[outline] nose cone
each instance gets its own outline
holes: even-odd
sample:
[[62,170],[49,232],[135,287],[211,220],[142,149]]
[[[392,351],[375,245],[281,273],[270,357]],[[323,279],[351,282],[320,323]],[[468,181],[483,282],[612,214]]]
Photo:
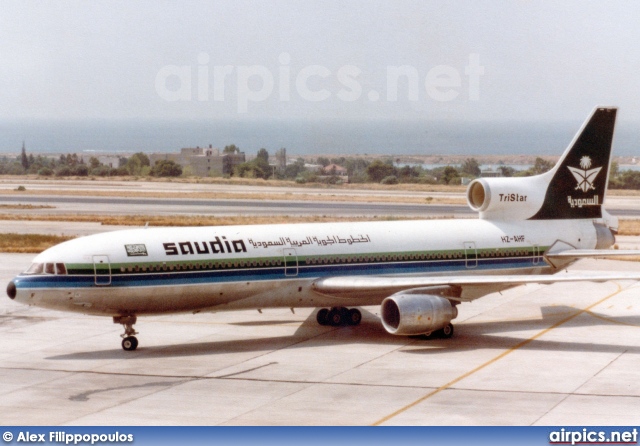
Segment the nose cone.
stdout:
[[7,294],[11,300],[15,299],[17,292],[16,286],[14,282],[12,281],[10,281],[7,287]]

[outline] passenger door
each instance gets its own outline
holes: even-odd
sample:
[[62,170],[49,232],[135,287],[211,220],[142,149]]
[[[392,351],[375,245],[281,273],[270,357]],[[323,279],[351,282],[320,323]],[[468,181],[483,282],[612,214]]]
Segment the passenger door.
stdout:
[[289,277],[293,277],[298,275],[298,261],[297,254],[295,249],[289,248],[285,248],[283,251],[284,256],[285,272],[285,276]]
[[94,269],[95,279],[95,285],[100,286],[109,286],[111,283],[111,271],[109,257],[105,255],[94,255],[93,258]]
[[475,242],[464,242],[466,268],[475,268],[478,266],[477,255],[477,251],[475,246]]

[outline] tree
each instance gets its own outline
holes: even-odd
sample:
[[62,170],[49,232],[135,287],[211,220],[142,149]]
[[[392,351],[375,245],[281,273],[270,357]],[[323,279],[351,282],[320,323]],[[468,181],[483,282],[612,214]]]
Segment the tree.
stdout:
[[[76,164],[72,155],[71,154],[67,154],[66,156],[65,163],[68,166],[72,166]],[[75,159],[77,162],[77,156],[76,154]]]
[[98,168],[101,164],[97,157],[90,157],[89,162],[89,166],[91,170]]
[[396,169],[390,162],[386,162],[379,159],[375,159],[366,169],[366,171],[370,181],[378,183],[387,176],[396,176]]
[[287,165],[284,171],[285,178],[290,179],[294,179],[298,177],[301,173],[305,171],[305,163],[302,158],[298,158],[294,163]]
[[450,166],[446,166],[444,169],[442,180],[445,184],[450,184],[453,182],[455,183],[458,178],[459,180],[459,175],[458,170]]
[[89,172],[89,167],[84,164],[81,163],[71,168],[72,174],[78,176],[87,176]]
[[361,158],[348,158],[345,163],[345,167],[347,168],[347,172],[349,179],[350,183],[363,183],[368,181],[367,168],[371,163],[365,159]]
[[21,153],[21,164],[25,171],[27,171],[29,167],[29,160],[26,154],[26,149],[24,141],[23,141]]
[[397,177],[392,175],[393,176],[388,176],[384,178],[381,180],[381,184],[390,185],[398,184],[399,182]]
[[254,160],[237,165],[234,170],[234,174],[237,176],[247,178],[260,178],[267,179],[270,174],[270,168],[266,171],[256,162],[257,158]]
[[158,160],[155,164],[151,170],[150,175],[158,177],[179,177],[182,173],[182,167],[173,161],[169,160]]
[[481,171],[479,163],[475,158],[467,158],[464,162],[461,168],[462,172],[477,178],[481,175]]
[[55,172],[55,176],[62,177],[67,176],[71,176],[73,173],[70,166],[64,165],[63,165],[58,168],[57,168]]
[[327,165],[331,164],[330,160],[326,157],[318,157],[316,163],[317,161],[317,164],[321,165],[324,167],[329,166]]
[[622,189],[640,189],[640,172],[636,171],[627,170],[617,177],[616,186]]
[[550,161],[545,160],[541,157],[537,157],[535,161],[534,166],[530,169],[532,173],[532,175],[536,175],[544,173],[550,170],[554,167],[554,163]]
[[150,161],[148,156],[141,152],[139,152],[132,155],[127,161],[125,166],[128,171],[130,175],[140,175],[144,166],[150,166]]
[[276,151],[275,156],[276,162],[279,170],[281,171],[286,169],[287,165],[287,163],[286,148],[283,147]]
[[99,176],[104,177],[111,175],[111,173],[113,169],[110,167],[102,164],[97,167],[92,169],[90,172],[91,175]]
[[224,147],[223,152],[225,154],[232,154],[239,153],[240,151],[240,150],[235,144],[231,144]]
[[257,154],[256,158],[262,160],[268,164],[269,157],[269,153],[268,152],[265,148],[261,148],[257,153]]
[[269,179],[273,173],[273,167],[269,165],[268,159],[270,158],[267,149],[261,148],[257,153],[256,158],[248,162],[237,165],[234,169],[234,175],[247,178],[256,178]]
[[404,181],[410,181],[411,179],[419,177],[420,174],[417,168],[413,166],[406,165],[404,166],[398,170],[399,177]]
[[517,172],[513,175],[519,177],[523,176],[527,176],[538,175],[546,172],[554,167],[554,163],[546,160],[540,157],[536,157],[535,161],[533,166],[526,170]]
[[516,171],[513,167],[502,165],[498,167],[498,170],[502,172],[501,173],[503,177],[512,177],[515,175]]

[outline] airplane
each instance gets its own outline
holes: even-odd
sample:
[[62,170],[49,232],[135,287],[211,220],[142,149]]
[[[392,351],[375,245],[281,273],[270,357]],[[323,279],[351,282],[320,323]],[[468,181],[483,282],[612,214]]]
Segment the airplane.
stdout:
[[31,266],[8,283],[7,295],[16,302],[56,310],[106,316],[123,325],[122,348],[131,352],[139,346],[134,327],[138,316],[274,308],[320,307],[315,317],[322,326],[358,325],[363,317],[357,307],[380,304],[382,326],[393,335],[451,338],[459,304],[522,284],[625,279],[639,280],[640,274],[615,272],[582,274],[566,272],[565,268],[579,259],[589,257],[636,255],[640,252],[608,249],[614,244],[619,222],[603,208],[606,191],[617,107],[595,107],[555,166],[548,172],[531,177],[477,178],[468,185],[466,196],[469,207],[478,213],[479,219],[263,225],[179,228],[142,228],[110,232],[78,238],[57,245],[36,256]]

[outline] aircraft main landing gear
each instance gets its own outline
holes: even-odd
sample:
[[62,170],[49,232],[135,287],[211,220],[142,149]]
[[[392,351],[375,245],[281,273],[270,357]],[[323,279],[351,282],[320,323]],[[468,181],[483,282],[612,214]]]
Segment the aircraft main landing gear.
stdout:
[[134,315],[132,316],[121,316],[113,317],[113,322],[117,324],[122,324],[124,327],[125,333],[120,335],[123,339],[121,344],[123,349],[126,351],[135,351],[138,345],[138,340],[134,335],[138,334],[133,327],[137,320],[136,316]]
[[321,308],[317,314],[317,322],[321,325],[325,326],[329,325],[334,326],[348,325],[355,326],[360,324],[362,317],[361,313],[357,308],[350,309],[343,307],[332,307],[331,309]]

